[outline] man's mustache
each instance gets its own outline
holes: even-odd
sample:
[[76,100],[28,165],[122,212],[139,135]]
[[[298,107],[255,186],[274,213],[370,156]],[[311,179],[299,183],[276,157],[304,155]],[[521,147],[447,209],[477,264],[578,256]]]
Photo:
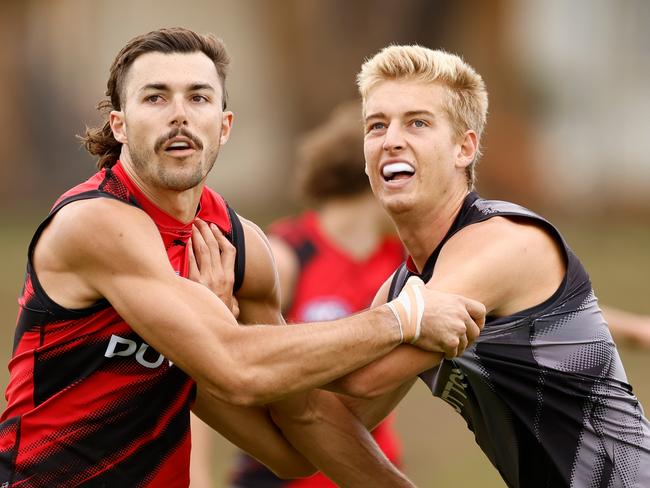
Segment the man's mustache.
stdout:
[[203,145],[200,139],[185,128],[174,128],[166,134],[162,136],[157,139],[154,145],[154,151],[157,152],[171,139],[175,137],[182,136],[187,138],[192,141],[193,145],[198,149],[203,149]]

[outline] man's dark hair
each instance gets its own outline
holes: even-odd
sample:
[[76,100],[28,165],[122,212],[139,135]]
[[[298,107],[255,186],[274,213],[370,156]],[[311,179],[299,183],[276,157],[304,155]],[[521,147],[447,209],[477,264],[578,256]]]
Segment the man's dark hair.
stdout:
[[84,146],[89,153],[100,158],[97,163],[98,168],[112,167],[118,160],[122,144],[114,138],[107,115],[113,110],[121,110],[124,96],[124,83],[129,69],[135,60],[141,55],[152,52],[169,53],[185,53],[202,52],[214,62],[222,87],[223,106],[225,110],[227,97],[225,86],[225,81],[230,59],[223,41],[211,35],[201,35],[187,29],[177,27],[175,28],[164,28],[135,37],[126,44],[118,54],[111,65],[106,94],[107,98],[102,100],[97,107],[107,118],[102,127],[87,128],[83,136],[79,136]]
[[359,100],[339,105],[325,122],[304,136],[298,149],[296,172],[296,183],[299,196],[310,204],[318,204],[329,199],[354,196],[370,189],[368,179],[364,171],[365,165],[363,150],[363,130],[361,106]]

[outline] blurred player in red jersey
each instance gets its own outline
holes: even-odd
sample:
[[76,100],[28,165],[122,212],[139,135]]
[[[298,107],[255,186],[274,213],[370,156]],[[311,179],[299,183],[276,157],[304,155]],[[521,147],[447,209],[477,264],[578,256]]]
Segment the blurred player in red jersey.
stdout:
[[[309,322],[338,319],[367,308],[381,284],[404,259],[404,251],[385,212],[373,196],[364,169],[360,103],[355,101],[339,106],[326,122],[308,134],[299,147],[296,180],[301,199],[312,208],[298,216],[281,220],[270,227],[268,233],[280,279],[282,309],[288,323]],[[249,456],[241,454],[232,483],[239,488],[270,486],[298,488],[327,488],[337,486],[321,473],[304,479],[290,481],[277,479],[273,473]],[[373,436],[388,458],[397,465],[400,461],[400,448],[391,415],[373,431]]]

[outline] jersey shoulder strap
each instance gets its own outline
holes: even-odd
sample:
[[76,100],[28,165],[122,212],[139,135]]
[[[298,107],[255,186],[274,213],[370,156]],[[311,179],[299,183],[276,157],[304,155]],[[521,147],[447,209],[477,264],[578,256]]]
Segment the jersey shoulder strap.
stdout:
[[234,273],[235,277],[233,288],[233,292],[237,292],[241,287],[243,283],[245,272],[246,257],[245,256],[245,237],[243,227],[240,219],[236,212],[227,204],[227,209],[231,225],[231,231],[228,237],[232,244],[236,248],[235,267]]
[[411,274],[407,266],[405,261],[397,269],[393,275],[390,286],[388,296],[388,301],[395,299],[399,294],[403,288]]

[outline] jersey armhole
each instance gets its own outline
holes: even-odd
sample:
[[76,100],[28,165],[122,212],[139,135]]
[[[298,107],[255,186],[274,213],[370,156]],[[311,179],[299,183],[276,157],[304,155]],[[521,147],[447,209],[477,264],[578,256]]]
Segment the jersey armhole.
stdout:
[[235,266],[234,275],[235,273],[235,278],[233,288],[233,292],[237,292],[241,287],[243,283],[245,272],[245,239],[243,227],[241,221],[235,211],[227,204],[227,209],[231,224],[231,242],[236,249]]

